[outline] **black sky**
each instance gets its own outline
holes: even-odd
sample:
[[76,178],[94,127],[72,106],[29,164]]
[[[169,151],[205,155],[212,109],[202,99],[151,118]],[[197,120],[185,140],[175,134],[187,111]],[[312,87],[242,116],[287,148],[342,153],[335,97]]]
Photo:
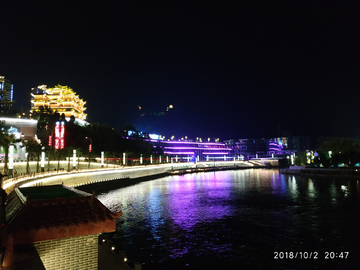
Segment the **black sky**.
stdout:
[[1,4],[0,74],[13,82],[18,107],[30,108],[30,88],[46,83],[49,87],[59,84],[71,86],[87,103],[88,121],[105,123],[120,129],[126,122],[138,127],[134,114],[138,105],[156,110],[164,110],[170,104],[174,105],[178,117],[166,128],[181,133],[177,135],[221,137],[219,139],[279,136],[279,129],[291,131],[294,135],[357,136],[360,131],[357,121],[360,111],[358,90],[360,85],[359,66],[360,2],[355,1],[119,1],[17,1],[4,0]]

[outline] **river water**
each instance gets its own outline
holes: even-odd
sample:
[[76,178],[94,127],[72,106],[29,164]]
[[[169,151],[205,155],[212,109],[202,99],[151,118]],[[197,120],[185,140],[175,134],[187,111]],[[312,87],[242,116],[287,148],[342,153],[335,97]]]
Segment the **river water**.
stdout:
[[360,269],[360,188],[357,179],[294,176],[279,174],[278,170],[266,169],[248,169],[233,171],[223,171],[171,176],[100,194],[98,198],[113,211],[121,210],[124,214],[117,221],[117,230],[112,239],[117,250],[123,249],[130,261],[142,262],[142,269],[308,269]]

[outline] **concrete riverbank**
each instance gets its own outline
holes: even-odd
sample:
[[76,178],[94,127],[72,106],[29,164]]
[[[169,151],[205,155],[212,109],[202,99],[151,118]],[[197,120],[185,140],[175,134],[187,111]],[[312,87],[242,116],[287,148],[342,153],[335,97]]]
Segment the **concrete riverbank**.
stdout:
[[19,177],[7,179],[3,182],[3,186],[7,191],[7,192],[12,190],[14,186],[25,187],[43,185],[56,185],[63,184],[72,187],[77,187],[102,182],[99,186],[106,185],[110,185],[103,182],[113,181],[117,181],[116,187],[119,187],[136,184],[137,178],[148,176],[152,177],[164,173],[181,174],[199,172],[222,170],[260,168],[264,167],[264,164],[258,161],[241,161],[225,162],[221,162],[177,163],[158,164],[154,165],[116,168],[112,169],[108,168],[99,168],[99,169],[67,171],[49,172],[31,175],[27,175]]
[[90,193],[97,193],[110,190],[112,189],[116,189],[138,184],[138,183],[146,181],[154,180],[160,178],[168,176],[177,175],[181,175],[193,173],[204,172],[208,172],[228,170],[239,170],[243,169],[264,168],[269,168],[266,166],[240,166],[232,164],[232,165],[223,166],[201,167],[191,167],[189,166],[170,168],[166,171],[162,172],[157,171],[152,174],[147,175],[143,175],[139,174],[132,177],[121,178],[115,179],[111,179],[107,181],[100,181],[96,182],[77,185],[73,186],[78,189]]
[[331,169],[325,168],[308,168],[293,166],[288,167],[290,168],[284,168],[280,169],[280,173],[283,174],[292,174],[297,175],[312,176],[316,176],[337,177],[347,177],[360,178],[360,169],[354,169],[342,168],[334,169],[336,168]]

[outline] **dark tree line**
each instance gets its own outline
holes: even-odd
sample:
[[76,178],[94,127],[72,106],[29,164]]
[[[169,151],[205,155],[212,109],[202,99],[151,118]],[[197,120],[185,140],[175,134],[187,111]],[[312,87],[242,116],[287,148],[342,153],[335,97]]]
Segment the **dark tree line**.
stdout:
[[[316,167],[321,165],[326,168],[336,168],[343,163],[346,167],[351,168],[355,168],[356,164],[360,163],[360,143],[355,141],[351,139],[344,139],[340,140],[329,140],[322,143],[317,152],[318,156],[314,158],[312,162]],[[301,152],[297,157],[296,162],[298,165],[307,163],[307,159],[306,152]]]
[[[70,156],[71,149],[75,149],[85,155],[89,150],[89,144],[92,143],[92,156],[100,156],[101,151],[104,151],[108,157],[122,157],[122,153],[126,153],[128,157],[139,157],[141,153],[145,156],[152,154],[154,152],[152,144],[140,137],[138,132],[132,125],[126,125],[120,132],[111,127],[98,123],[93,123],[88,125],[82,126],[75,123],[75,118],[71,116],[70,121],[66,121],[64,114],[61,115],[47,107],[40,107],[38,112],[34,113],[33,118],[38,119],[37,134],[43,146],[47,148],[50,153],[52,151],[49,148],[49,136],[52,135],[54,139],[55,125],[56,121],[65,121],[65,148],[64,152],[66,156]],[[131,136],[128,136],[127,130],[133,131]],[[159,152],[158,148],[154,149]]]

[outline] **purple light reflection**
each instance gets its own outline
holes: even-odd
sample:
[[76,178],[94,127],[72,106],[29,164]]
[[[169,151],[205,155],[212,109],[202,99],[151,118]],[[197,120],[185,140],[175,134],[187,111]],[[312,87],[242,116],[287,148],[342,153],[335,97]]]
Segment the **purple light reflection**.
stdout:
[[189,230],[199,222],[206,222],[213,219],[220,219],[225,216],[232,215],[233,209],[224,203],[230,195],[230,189],[224,187],[229,187],[234,184],[224,179],[230,179],[223,176],[228,172],[217,172],[215,173],[208,173],[195,175],[173,176],[173,180],[169,185],[169,190],[171,202],[170,204],[173,222],[185,230]]

